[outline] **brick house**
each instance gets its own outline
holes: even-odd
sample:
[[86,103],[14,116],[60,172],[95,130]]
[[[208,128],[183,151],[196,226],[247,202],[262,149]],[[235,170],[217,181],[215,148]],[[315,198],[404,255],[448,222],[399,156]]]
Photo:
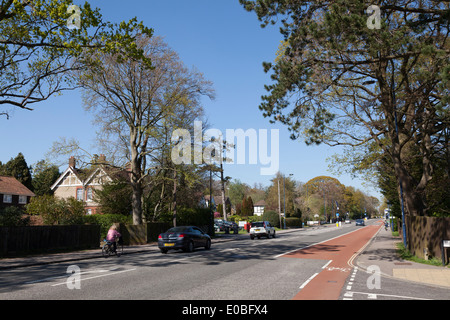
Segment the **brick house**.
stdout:
[[4,208],[10,206],[14,206],[22,208],[30,202],[31,198],[36,195],[26,187],[15,178],[11,176],[0,176],[0,208]]
[[69,166],[50,188],[54,191],[54,196],[57,197],[66,199],[72,197],[85,202],[85,208],[88,215],[101,213],[100,211],[99,204],[94,201],[94,189],[101,189],[103,184],[113,181],[114,177],[117,173],[117,169],[114,174],[113,171],[106,166],[106,160],[104,155],[100,155],[98,159],[98,164],[94,165],[88,169],[80,169],[76,167],[76,159],[72,156],[69,160]]

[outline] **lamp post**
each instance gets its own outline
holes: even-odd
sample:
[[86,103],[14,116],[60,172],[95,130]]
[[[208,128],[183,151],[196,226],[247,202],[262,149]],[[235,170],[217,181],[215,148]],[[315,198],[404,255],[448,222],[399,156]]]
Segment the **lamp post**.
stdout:
[[279,178],[277,178],[278,190],[278,196],[279,212],[280,227],[281,229],[281,206],[280,195],[280,191]]
[[[285,177],[283,174],[283,181],[284,197],[284,229],[286,229],[286,196],[285,181]],[[289,176],[293,176],[293,174],[289,174]],[[281,228],[281,225],[280,226]]]

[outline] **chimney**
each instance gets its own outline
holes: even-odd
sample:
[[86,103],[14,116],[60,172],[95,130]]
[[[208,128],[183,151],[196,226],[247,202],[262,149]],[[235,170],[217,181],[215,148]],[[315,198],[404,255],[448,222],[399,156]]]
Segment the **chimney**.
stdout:
[[75,168],[76,164],[76,161],[74,156],[71,156],[69,159],[69,167]]

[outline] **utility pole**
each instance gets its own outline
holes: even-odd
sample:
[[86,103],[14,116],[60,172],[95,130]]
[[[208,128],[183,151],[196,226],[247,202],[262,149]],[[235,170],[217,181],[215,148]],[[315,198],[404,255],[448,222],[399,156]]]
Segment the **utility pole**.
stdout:
[[279,178],[277,179],[278,185],[278,195],[279,209],[279,213],[280,227],[281,229],[281,207],[280,192]]

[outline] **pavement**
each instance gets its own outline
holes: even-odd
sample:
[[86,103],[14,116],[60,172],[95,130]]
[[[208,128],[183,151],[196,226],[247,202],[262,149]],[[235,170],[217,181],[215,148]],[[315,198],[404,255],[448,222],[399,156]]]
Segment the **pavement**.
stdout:
[[[391,231],[380,227],[379,231],[351,263],[364,270],[374,265],[379,267],[382,276],[394,278],[447,288],[450,288],[450,267],[434,266],[403,260],[399,258],[396,252],[396,243],[401,242],[400,238],[393,237]],[[4,258],[0,259],[0,270],[64,262],[71,262],[83,260],[94,259],[101,257],[101,249],[93,249],[73,252],[33,255],[24,257],[8,258]],[[124,255],[142,253],[158,250],[155,242],[144,245],[128,246],[124,247]],[[249,239],[248,234],[226,234],[218,236],[212,240],[212,244],[227,241],[235,241]],[[311,229],[290,229],[277,231],[278,235],[285,233],[302,231]]]
[[448,267],[429,265],[401,259],[396,252],[396,243],[402,242],[401,237],[393,237],[390,228],[386,231],[383,226],[355,260],[353,264],[366,271],[371,266],[378,266],[382,276],[405,280],[415,282],[442,287],[450,289],[450,268]]

